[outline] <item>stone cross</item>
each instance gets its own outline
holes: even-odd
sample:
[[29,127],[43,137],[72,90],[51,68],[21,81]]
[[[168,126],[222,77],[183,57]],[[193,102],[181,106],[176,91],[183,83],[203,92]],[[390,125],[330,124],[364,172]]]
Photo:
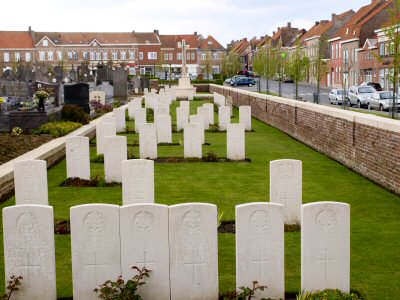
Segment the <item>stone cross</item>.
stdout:
[[187,48],[185,40],[182,40],[181,44],[182,50],[182,77],[184,78],[188,77],[186,63],[186,48]]

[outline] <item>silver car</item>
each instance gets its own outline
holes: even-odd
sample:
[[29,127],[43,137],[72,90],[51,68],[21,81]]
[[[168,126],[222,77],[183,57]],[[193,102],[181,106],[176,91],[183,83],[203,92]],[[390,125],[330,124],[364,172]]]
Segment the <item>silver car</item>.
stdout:
[[[368,100],[368,108],[373,109],[377,109],[381,111],[387,111],[392,109],[393,99],[393,92],[389,91],[380,91],[382,92],[377,92],[371,95]],[[396,99],[397,99],[396,103],[397,109],[397,111],[400,111],[400,99],[397,95]]]
[[376,91],[373,87],[369,86],[352,86],[349,90],[348,97],[350,102],[350,106],[354,105],[360,108],[363,107],[367,107],[368,105],[368,98],[372,96],[372,94],[376,93]]
[[337,105],[342,104],[344,98],[346,102],[346,95],[343,95],[343,89],[333,89],[329,94],[329,98],[330,104],[335,104]]

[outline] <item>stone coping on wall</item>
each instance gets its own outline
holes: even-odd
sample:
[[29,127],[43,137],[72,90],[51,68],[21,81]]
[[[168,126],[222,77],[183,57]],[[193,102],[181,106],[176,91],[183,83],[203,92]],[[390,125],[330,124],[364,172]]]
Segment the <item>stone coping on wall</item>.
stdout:
[[389,131],[400,133],[400,121],[360,112],[345,110],[339,108],[327,106],[280,97],[253,92],[230,87],[223,86],[212,84],[209,85],[216,88],[221,88],[232,92],[257,98],[275,102],[282,104],[324,114],[337,118],[340,118],[349,121]]
[[[0,166],[0,189],[3,184],[5,184],[11,180],[13,180],[13,173],[14,169],[13,166],[15,162],[25,160],[35,160],[33,159],[45,160],[51,157],[56,153],[61,152],[65,150],[65,140],[67,137],[80,136],[94,136],[96,129],[96,124],[100,122],[104,117],[108,116],[113,113],[110,112],[92,121],[88,124],[81,127],[65,136],[55,139],[51,141],[8,162]],[[128,105],[121,106],[121,108],[127,109]]]

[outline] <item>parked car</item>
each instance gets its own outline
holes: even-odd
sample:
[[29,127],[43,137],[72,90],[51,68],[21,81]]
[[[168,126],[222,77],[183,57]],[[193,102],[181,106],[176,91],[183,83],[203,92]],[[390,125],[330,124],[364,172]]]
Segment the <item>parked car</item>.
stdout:
[[235,86],[246,85],[250,87],[254,85],[256,85],[256,83],[254,79],[247,77],[238,77],[233,80],[232,80],[230,84],[233,86]]
[[381,83],[368,82],[365,84],[372,87],[377,91],[381,91],[383,90],[380,84]]
[[330,104],[334,104],[339,105],[339,104],[341,105],[343,101],[343,98],[345,98],[345,102],[348,102],[346,101],[347,93],[346,92],[344,96],[343,93],[344,89],[333,89],[329,94],[329,98]]
[[[231,78],[228,78],[227,80],[224,81],[226,82],[229,84],[231,84],[231,85],[235,82],[237,78],[247,78],[243,75],[235,75]],[[230,80],[227,82],[228,79]]]
[[348,95],[349,103],[350,101],[350,106],[355,105],[360,108],[363,107],[367,107],[368,105],[368,98],[377,91],[372,87],[367,85],[365,86],[354,86],[350,87]]
[[[377,109],[381,111],[388,111],[392,109],[393,103],[393,92],[391,91],[381,91],[373,94],[368,98],[368,108],[371,109]],[[397,95],[396,99],[397,109],[398,112],[400,112],[400,99]]]

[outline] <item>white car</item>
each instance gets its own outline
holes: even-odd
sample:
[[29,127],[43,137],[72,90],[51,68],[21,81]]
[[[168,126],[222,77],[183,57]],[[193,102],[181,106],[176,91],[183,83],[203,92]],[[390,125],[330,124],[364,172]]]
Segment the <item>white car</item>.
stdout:
[[[368,107],[370,109],[377,109],[381,111],[388,111],[392,109],[393,99],[393,92],[389,91],[384,91],[380,92],[377,92],[371,95],[368,100],[369,100]],[[396,100],[397,107],[397,111],[400,111],[400,99],[397,95],[397,102]]]
[[[329,98],[330,104],[335,104],[337,105],[342,104],[343,98],[344,97],[346,97],[346,95],[343,95],[343,89],[333,89],[329,94]],[[345,100],[346,103],[346,98],[344,98]]]
[[349,89],[348,98],[350,102],[350,106],[355,105],[360,108],[363,107],[368,107],[368,98],[372,96],[372,94],[376,93],[376,91],[373,87],[369,86],[353,86]]

